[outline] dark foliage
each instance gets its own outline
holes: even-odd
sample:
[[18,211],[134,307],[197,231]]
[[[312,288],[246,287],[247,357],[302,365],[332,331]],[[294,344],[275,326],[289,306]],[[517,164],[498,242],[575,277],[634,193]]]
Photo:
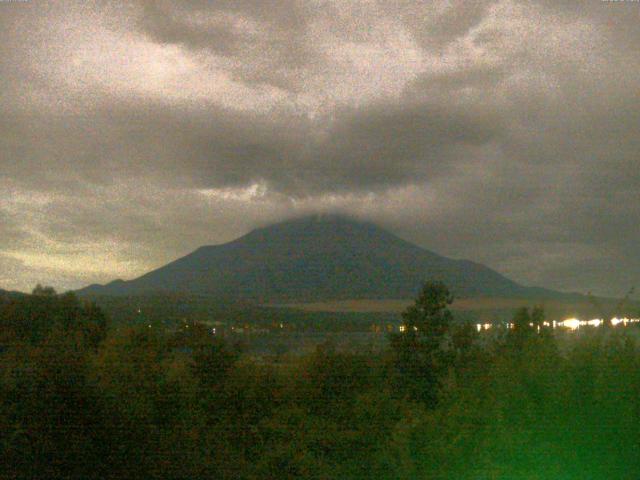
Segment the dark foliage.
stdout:
[[395,364],[399,374],[398,388],[408,394],[411,399],[424,401],[428,406],[434,406],[442,378],[445,376],[452,360],[453,351],[451,343],[450,330],[452,315],[448,307],[453,301],[453,296],[443,282],[427,282],[423,287],[415,302],[402,314],[404,332],[391,336],[391,345],[395,358]]
[[211,334],[211,329],[195,322],[171,329],[145,325],[110,331],[100,310],[73,297],[40,288],[33,295],[0,299],[0,479],[44,478],[273,479],[299,478],[328,479],[398,478],[453,479],[506,479],[587,478],[638,479],[640,475],[640,350],[635,329],[584,330],[580,333],[553,333],[544,328],[544,313],[539,309],[517,312],[513,321],[522,328],[479,336],[470,325],[451,325],[447,307],[452,300],[445,286],[431,282],[404,316],[407,332],[396,338],[389,352],[371,354],[342,352],[328,342],[307,356],[282,355],[273,364],[267,357],[253,357],[240,347]]

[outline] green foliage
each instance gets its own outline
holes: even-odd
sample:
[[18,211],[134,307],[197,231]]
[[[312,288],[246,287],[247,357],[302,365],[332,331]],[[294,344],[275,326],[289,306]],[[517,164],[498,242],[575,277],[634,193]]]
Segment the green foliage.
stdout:
[[[370,478],[483,479],[613,478],[634,480],[640,477],[640,348],[635,328],[555,334],[538,327],[545,319],[541,309],[517,312],[514,322],[522,327],[505,336],[479,337],[472,325],[451,326],[446,312],[451,298],[444,288],[432,285],[406,313],[406,324],[419,327],[383,354],[349,353],[326,343],[310,354],[270,363],[263,357],[252,357],[203,325],[191,322],[171,331],[147,325],[107,331],[105,318],[94,306],[81,304],[71,295],[41,294],[0,301],[0,478],[284,479],[289,478],[358,479]],[[423,393],[425,371],[434,376],[427,385],[438,396],[410,395],[412,375],[416,375],[416,392]],[[416,363],[415,370],[399,370],[402,354]]]
[[401,315],[409,332],[413,331],[413,327],[417,328],[420,336],[427,340],[435,343],[441,340],[444,335],[448,333],[452,318],[452,314],[448,307],[453,303],[453,295],[444,283],[429,281],[424,284],[420,293],[413,304]]
[[535,336],[548,340],[550,333],[550,329],[544,325],[545,317],[544,309],[540,306],[534,306],[531,310],[527,307],[522,307],[515,311],[511,322],[513,327],[509,332],[507,339],[508,346],[514,351],[517,357],[528,340]]
[[0,303],[0,342],[9,343],[17,342],[32,345],[40,345],[54,330],[60,330],[69,336],[76,336],[81,343],[87,347],[96,348],[106,335],[107,323],[106,318],[100,309],[91,303],[82,304],[73,293],[66,293],[58,296],[51,287],[39,287],[34,288],[34,295],[15,297]]
[[33,289],[32,294],[34,296],[39,296],[54,297],[56,296],[56,292],[54,288],[49,286],[44,287],[40,284],[37,284],[35,288]]
[[32,296],[22,296],[6,300],[0,307],[0,353],[0,459],[0,477],[56,478],[71,477],[98,478],[103,472],[95,461],[102,454],[105,420],[94,386],[87,381],[88,359],[93,355],[106,333],[106,319],[99,310],[90,305],[82,305],[73,294],[58,295],[50,288],[37,287]]
[[512,330],[513,336],[519,339],[525,338],[530,335],[533,331],[532,321],[530,313],[528,307],[522,307],[515,311],[512,321],[513,326]]
[[391,346],[395,356],[395,362],[399,375],[399,388],[405,391],[411,398],[423,401],[432,406],[435,404],[440,382],[450,365],[452,352],[447,344],[452,316],[448,307],[453,301],[453,296],[442,282],[426,282],[414,303],[402,314],[405,332],[391,336]]

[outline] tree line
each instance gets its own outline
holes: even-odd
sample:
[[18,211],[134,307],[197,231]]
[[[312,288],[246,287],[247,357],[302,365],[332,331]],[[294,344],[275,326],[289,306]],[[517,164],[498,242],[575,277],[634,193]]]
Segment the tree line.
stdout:
[[454,299],[445,285],[430,281],[403,315],[404,332],[391,335],[388,349],[382,353],[343,352],[326,343],[310,354],[269,363],[244,353],[241,346],[211,335],[208,327],[196,324],[172,331],[142,326],[115,330],[100,309],[73,296],[38,286],[32,294],[0,301],[0,478],[98,478],[332,479],[397,478],[453,479],[640,478],[640,351],[635,330],[616,331],[592,330],[567,339],[543,327],[544,313],[540,308],[518,310],[513,317],[515,328],[481,338],[471,324],[454,324],[448,307]]

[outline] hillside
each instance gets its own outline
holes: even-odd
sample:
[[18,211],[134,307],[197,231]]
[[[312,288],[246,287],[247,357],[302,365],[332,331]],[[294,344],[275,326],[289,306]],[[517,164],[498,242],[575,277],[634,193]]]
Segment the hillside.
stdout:
[[0,290],[0,299],[5,299],[19,297],[24,295],[25,294],[19,292],[13,291],[9,291],[1,289]]
[[103,286],[93,285],[78,292],[89,295],[135,295],[153,292],[203,294],[225,299],[246,300],[261,302],[294,301],[309,301],[331,299],[392,299],[413,297],[426,279],[437,279],[446,282],[458,296],[543,297],[556,297],[565,295],[543,289],[524,287],[487,267],[471,261],[450,259],[412,244],[373,224],[360,222],[338,216],[314,216],[289,221],[254,230],[248,234],[226,244],[202,247],[175,261],[130,281],[118,280]]

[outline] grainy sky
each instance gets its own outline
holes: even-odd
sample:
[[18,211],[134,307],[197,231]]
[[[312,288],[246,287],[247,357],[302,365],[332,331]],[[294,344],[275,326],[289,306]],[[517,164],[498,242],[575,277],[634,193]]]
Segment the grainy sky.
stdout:
[[0,0],[0,288],[28,290],[38,281],[63,289],[136,276],[203,245],[228,241],[255,227],[307,212],[338,211],[376,222],[404,237],[441,254],[480,261],[524,284],[604,294],[622,294],[640,279],[640,2],[591,0],[471,1],[352,0],[84,1]]

